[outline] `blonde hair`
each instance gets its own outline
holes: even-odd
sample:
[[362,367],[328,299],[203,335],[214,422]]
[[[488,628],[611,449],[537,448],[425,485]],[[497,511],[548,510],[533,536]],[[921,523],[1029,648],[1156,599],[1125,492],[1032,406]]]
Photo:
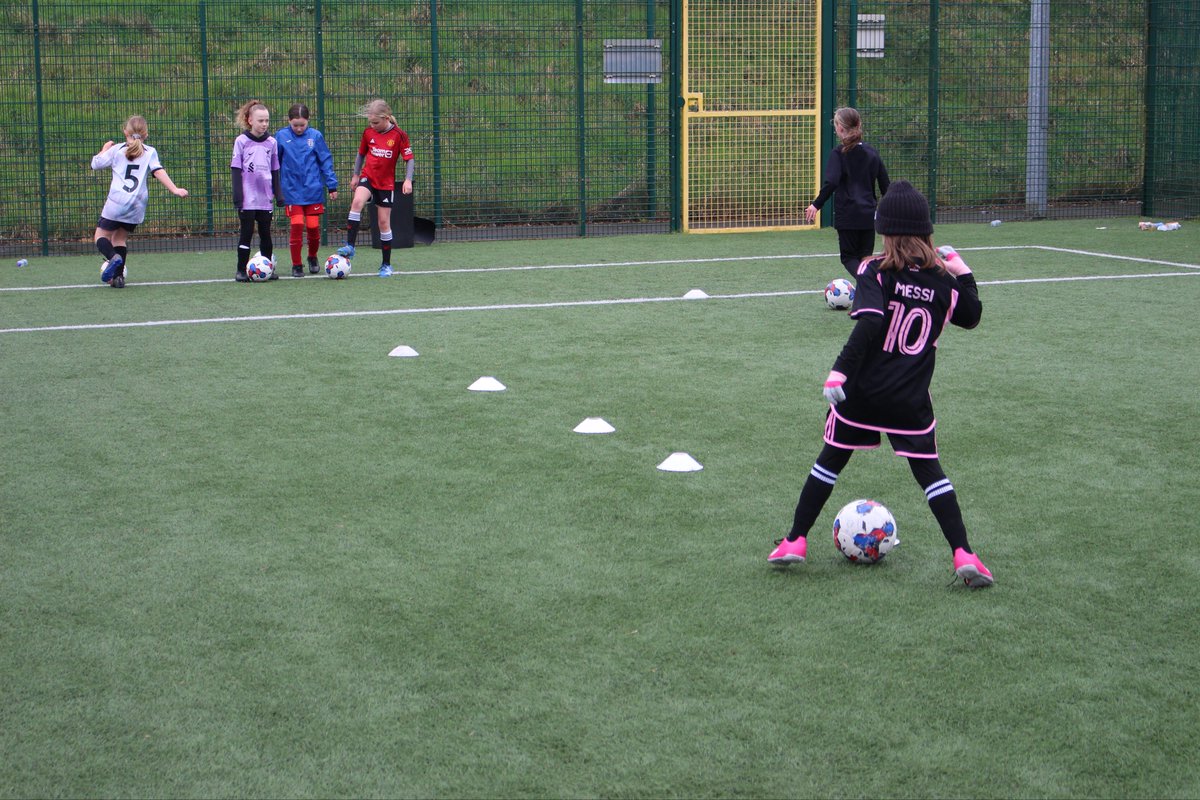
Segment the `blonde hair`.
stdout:
[[386,118],[393,125],[398,124],[387,102],[382,99],[373,99],[361,107],[359,111],[359,116],[368,117],[374,116]]
[[903,235],[883,235],[883,254],[879,266],[879,270],[902,270],[916,265],[921,269],[945,270],[945,263],[935,250],[931,236]]
[[265,104],[261,101],[256,99],[252,99],[243,104],[236,113],[235,119],[239,126],[247,129],[250,127],[249,118],[252,113],[260,108],[269,112]]
[[127,140],[134,140],[126,146],[126,158],[133,159],[139,158],[144,153],[144,142],[148,133],[147,121],[141,115],[133,115],[127,119],[123,128]]
[[846,153],[862,141],[862,121],[860,113],[852,107],[843,107],[836,110],[832,121],[840,124],[846,131],[846,135],[841,140],[841,150]]

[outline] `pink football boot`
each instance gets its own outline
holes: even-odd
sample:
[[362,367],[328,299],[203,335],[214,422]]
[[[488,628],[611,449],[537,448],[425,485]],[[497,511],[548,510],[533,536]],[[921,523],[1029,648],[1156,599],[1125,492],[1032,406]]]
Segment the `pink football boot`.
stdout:
[[963,548],[959,548],[954,551],[954,569],[957,576],[963,579],[965,585],[971,588],[980,588],[992,585],[994,581],[991,573],[976,555],[966,552]]
[[768,558],[769,563],[784,566],[795,563],[801,563],[805,561],[807,545],[806,537],[801,536],[793,542],[785,538],[778,540],[775,548]]

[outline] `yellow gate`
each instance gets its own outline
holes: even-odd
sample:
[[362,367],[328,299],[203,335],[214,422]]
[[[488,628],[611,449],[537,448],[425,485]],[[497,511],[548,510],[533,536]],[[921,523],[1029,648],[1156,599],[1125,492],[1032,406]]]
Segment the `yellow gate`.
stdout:
[[821,169],[818,150],[821,37],[820,0],[683,0],[682,53],[682,92],[685,100],[681,126],[683,177],[683,230],[693,232],[730,232],[808,227],[803,212],[819,188]]

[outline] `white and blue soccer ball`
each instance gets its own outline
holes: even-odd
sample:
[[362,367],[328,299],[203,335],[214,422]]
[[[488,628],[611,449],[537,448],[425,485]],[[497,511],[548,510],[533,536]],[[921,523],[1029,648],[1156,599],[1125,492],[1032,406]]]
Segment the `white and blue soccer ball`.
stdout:
[[852,306],[855,294],[855,287],[851,282],[843,278],[838,278],[831,281],[825,289],[824,295],[827,306],[831,309],[840,310],[846,310]]
[[269,258],[258,252],[249,261],[247,265],[247,274],[252,282],[261,282],[269,280],[274,275],[275,269],[275,263],[273,258]]
[[[110,260],[106,259],[101,262],[100,267],[100,272],[102,277],[109,265],[109,261]],[[128,279],[128,270],[126,265],[122,265],[122,277]],[[17,264],[20,266],[20,263]]]
[[333,254],[328,257],[325,263],[325,271],[328,277],[335,279],[342,279],[348,277],[352,269],[350,259],[338,254]]
[[860,564],[871,564],[879,562],[899,543],[897,525],[891,512],[879,502],[867,499],[860,499],[847,504],[838,512],[833,524],[833,539],[836,547],[849,561]]

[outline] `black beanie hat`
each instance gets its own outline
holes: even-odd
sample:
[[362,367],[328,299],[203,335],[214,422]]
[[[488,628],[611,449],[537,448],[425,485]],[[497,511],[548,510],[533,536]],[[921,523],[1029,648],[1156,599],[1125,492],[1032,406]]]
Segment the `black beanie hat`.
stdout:
[[875,229],[877,233],[885,235],[904,235],[927,236],[933,234],[933,230],[927,199],[907,181],[901,180],[892,183],[878,204],[875,219]]

